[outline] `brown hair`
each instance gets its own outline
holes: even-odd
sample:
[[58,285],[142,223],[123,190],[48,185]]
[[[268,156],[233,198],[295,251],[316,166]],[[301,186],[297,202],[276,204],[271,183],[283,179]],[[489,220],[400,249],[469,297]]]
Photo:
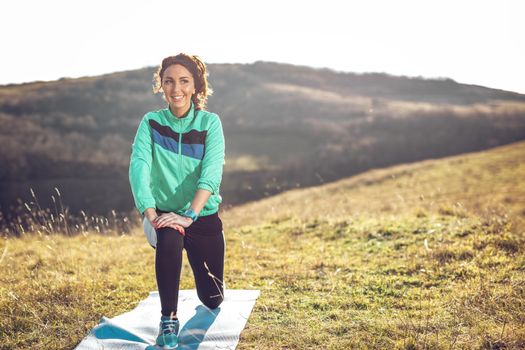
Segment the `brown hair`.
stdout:
[[193,76],[196,92],[192,96],[192,100],[197,110],[206,108],[207,99],[213,92],[207,81],[208,72],[205,64],[197,55],[188,55],[184,53],[180,53],[175,56],[169,56],[163,59],[161,64],[153,76],[153,92],[158,93],[162,91],[162,78],[165,71],[168,67],[175,64],[179,64],[185,67]]

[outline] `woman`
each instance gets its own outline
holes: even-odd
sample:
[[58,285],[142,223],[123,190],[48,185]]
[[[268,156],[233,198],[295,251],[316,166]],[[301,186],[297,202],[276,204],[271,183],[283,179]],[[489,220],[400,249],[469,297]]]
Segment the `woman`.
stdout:
[[130,162],[129,176],[136,207],[144,217],[155,229],[157,237],[155,263],[156,278],[162,307],[159,334],[155,343],[163,347],[176,348],[178,341],[179,322],[177,316],[177,307],[183,247],[186,250],[189,262],[193,271],[197,293],[203,304],[212,309],[217,308],[224,299],[223,272],[225,247],[221,221],[218,215],[218,207],[222,200],[219,192],[224,162],[224,139],[221,121],[217,115],[205,110],[207,98],[212,92],[207,81],[207,68],[199,57],[182,53],[164,59],[154,76],[154,92],[162,92],[168,104],[167,108],[147,113],[140,123],[134,140]]

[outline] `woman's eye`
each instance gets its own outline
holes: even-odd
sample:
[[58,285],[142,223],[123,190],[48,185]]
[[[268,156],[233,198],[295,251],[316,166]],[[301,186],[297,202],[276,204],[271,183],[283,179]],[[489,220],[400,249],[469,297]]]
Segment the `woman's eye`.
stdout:
[[172,84],[172,81],[171,80],[168,80],[164,81],[164,83],[165,85]]
[[184,83],[188,83],[188,80],[183,80],[180,82]]

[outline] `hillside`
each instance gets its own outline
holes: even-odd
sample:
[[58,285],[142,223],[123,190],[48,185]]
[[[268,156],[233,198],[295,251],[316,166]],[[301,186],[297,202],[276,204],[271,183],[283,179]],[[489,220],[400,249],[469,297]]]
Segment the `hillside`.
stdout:
[[332,221],[342,220],[362,216],[386,217],[404,214],[422,215],[440,213],[455,215],[468,212],[483,216],[496,212],[502,213],[521,223],[525,222],[525,142],[519,142],[485,151],[433,160],[427,160],[411,164],[403,164],[387,168],[371,170],[362,174],[328,184],[311,188],[293,190],[262,200],[226,210],[222,214],[226,222],[234,227],[246,224],[259,224],[264,222],[286,220],[292,217],[307,220],[314,219]]
[[[221,115],[226,137],[226,163],[222,191],[226,207],[269,196],[289,189],[316,185],[337,180],[375,168],[481,150],[525,139],[525,96],[515,93],[459,83],[449,79],[430,79],[399,77],[379,73],[357,74],[267,62],[257,62],[253,64],[213,64],[209,66],[211,83],[215,91],[209,102],[209,109]],[[48,207],[53,205],[50,200],[54,187],[59,187],[72,212],[84,211],[105,214],[114,209],[120,212],[132,211],[132,202],[127,176],[130,147],[137,125],[145,112],[165,107],[161,97],[151,94],[151,80],[154,67],[84,78],[4,86],[0,87],[0,160],[0,209],[8,214],[18,198],[30,200],[29,188],[33,187]]]
[[[261,294],[242,334],[238,349],[479,349],[523,349],[525,336],[523,309],[525,302],[525,239],[520,221],[523,217],[525,143],[521,142],[488,151],[375,170],[328,185],[290,191],[271,198],[237,207],[222,214],[226,241],[225,281],[229,289],[261,289]],[[135,235],[102,235],[89,232],[76,236],[28,234],[20,238],[8,238],[0,242],[0,305],[4,317],[0,318],[0,342],[4,349],[72,349],[103,315],[112,317],[127,311],[156,288],[154,274],[154,254],[137,226]],[[193,288],[193,277],[185,259],[180,288]]]

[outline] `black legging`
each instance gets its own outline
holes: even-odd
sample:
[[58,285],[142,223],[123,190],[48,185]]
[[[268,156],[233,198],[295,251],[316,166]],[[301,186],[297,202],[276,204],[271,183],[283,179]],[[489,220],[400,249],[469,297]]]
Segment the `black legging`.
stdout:
[[[190,227],[186,228],[184,236],[176,230],[171,228],[162,228],[157,230],[157,243],[155,265],[157,284],[161,302],[161,314],[168,317],[173,311],[176,315],[177,309],[182,260],[182,249],[186,249],[188,259],[194,274],[195,284],[198,296],[202,303],[213,310],[222,303],[224,294],[223,278],[225,242],[222,227],[222,222],[217,213],[211,215],[199,217]],[[214,278],[209,275],[204,263],[206,264]],[[156,210],[159,215],[164,212]]]

